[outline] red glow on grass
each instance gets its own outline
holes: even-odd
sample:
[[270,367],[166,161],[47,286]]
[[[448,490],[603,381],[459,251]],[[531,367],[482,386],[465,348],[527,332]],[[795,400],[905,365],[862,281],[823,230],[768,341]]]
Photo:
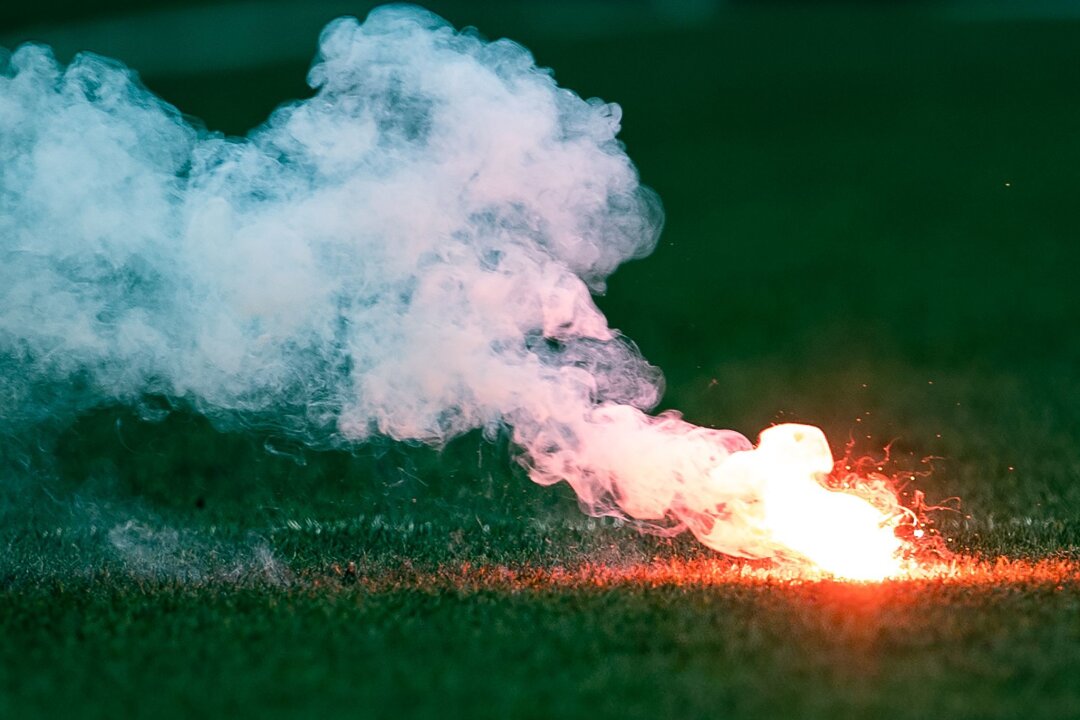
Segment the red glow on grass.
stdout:
[[871,583],[849,583],[807,565],[788,564],[720,558],[660,559],[651,562],[624,564],[590,563],[548,566],[467,563],[420,568],[407,563],[395,568],[335,567],[313,579],[315,585],[330,583],[355,585],[372,592],[403,590],[475,592],[488,591],[519,592],[573,591],[594,588],[643,587],[714,588],[735,587],[848,587],[863,592],[879,588],[887,594],[895,589],[935,587],[967,587],[1013,585],[1056,588],[1080,585],[1080,562],[1068,559],[1040,559],[986,558],[956,555],[949,559],[921,563],[906,561],[902,576]]

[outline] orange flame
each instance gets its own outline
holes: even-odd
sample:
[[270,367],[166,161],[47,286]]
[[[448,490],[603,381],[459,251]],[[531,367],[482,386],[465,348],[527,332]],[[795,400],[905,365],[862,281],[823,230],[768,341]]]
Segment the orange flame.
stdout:
[[762,431],[757,448],[732,454],[713,471],[712,481],[723,485],[744,484],[759,488],[760,501],[755,511],[755,529],[769,539],[779,556],[805,560],[818,570],[839,578],[861,581],[877,581],[900,575],[904,569],[901,554],[904,544],[895,532],[904,515],[894,494],[881,488],[873,501],[849,492],[827,488],[822,481],[833,469],[833,457],[823,432],[812,425],[781,424]]

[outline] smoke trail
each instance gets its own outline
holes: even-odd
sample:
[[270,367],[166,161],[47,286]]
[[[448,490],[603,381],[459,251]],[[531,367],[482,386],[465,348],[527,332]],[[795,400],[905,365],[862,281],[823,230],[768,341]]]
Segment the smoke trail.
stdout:
[[0,76],[0,411],[8,433],[61,420],[102,403],[138,403],[150,393],[184,401],[224,426],[265,424],[317,446],[341,446],[379,435],[438,444],[477,427],[491,433],[508,426],[536,482],[571,484],[587,512],[685,524],[712,546],[730,553],[767,556],[782,548],[760,526],[761,490],[758,479],[720,477],[713,472],[730,453],[752,447],[741,434],[693,427],[675,415],[648,416],[660,395],[661,377],[606,321],[591,299],[618,264],[651,252],[663,221],[659,202],[644,186],[618,140],[620,108],[562,90],[521,45],[505,40],[490,43],[417,8],[391,7],[374,11],[363,24],[346,17],[325,28],[309,79],[316,96],[280,109],[245,139],[228,138],[193,127],[114,62],[85,54],[63,69],[42,46],[23,46],[5,60]]

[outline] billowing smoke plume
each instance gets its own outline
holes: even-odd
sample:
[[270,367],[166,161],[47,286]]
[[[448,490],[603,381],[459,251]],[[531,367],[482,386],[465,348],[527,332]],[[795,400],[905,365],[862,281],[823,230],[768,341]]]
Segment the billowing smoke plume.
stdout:
[[92,406],[163,395],[187,403],[223,425],[264,423],[318,446],[341,446],[379,435],[438,444],[472,429],[510,429],[537,483],[570,482],[589,513],[621,513],[645,521],[684,523],[719,550],[748,555],[772,554],[778,546],[754,524],[760,487],[709,475],[728,454],[751,447],[738,433],[697,428],[672,415],[653,417],[644,412],[658,401],[661,377],[606,321],[590,297],[622,262],[651,252],[663,221],[658,199],[644,187],[618,139],[620,108],[562,90],[521,45],[503,40],[491,43],[415,8],[378,9],[362,24],[348,17],[327,27],[309,78],[315,97],[282,108],[245,139],[228,138],[193,127],[116,63],[84,54],[64,69],[40,46],[24,46],[5,60],[0,75],[0,412],[8,433],[69,417]]

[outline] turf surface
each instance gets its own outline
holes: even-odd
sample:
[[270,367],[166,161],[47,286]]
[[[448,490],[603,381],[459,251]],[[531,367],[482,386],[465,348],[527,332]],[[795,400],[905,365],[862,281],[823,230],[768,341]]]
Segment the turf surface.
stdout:
[[[754,432],[772,422],[802,419],[825,427],[837,452],[878,453],[891,440],[890,471],[919,475],[910,488],[955,508],[934,515],[945,544],[964,558],[924,578],[869,587],[801,580],[715,559],[688,540],[642,537],[631,528],[580,517],[568,489],[534,487],[513,464],[513,448],[468,437],[442,451],[378,444],[347,453],[316,453],[259,433],[222,434],[183,410],[155,424],[126,409],[102,409],[63,433],[51,478],[3,484],[0,573],[0,717],[188,716],[729,717],[1064,718],[1080,712],[1080,414],[1078,253],[1080,165],[1079,23],[970,21],[934,7],[827,10],[733,6],[692,23],[629,21],[625,32],[569,33],[535,20],[542,3],[511,11],[446,3],[448,17],[524,41],[567,87],[623,104],[628,150],[668,208],[668,226],[657,254],[618,271],[600,304],[668,377],[666,402],[696,422]],[[278,102],[303,92],[303,65],[278,66],[201,76],[146,77],[146,84],[214,128],[241,133]],[[583,9],[574,24],[598,22]]]

